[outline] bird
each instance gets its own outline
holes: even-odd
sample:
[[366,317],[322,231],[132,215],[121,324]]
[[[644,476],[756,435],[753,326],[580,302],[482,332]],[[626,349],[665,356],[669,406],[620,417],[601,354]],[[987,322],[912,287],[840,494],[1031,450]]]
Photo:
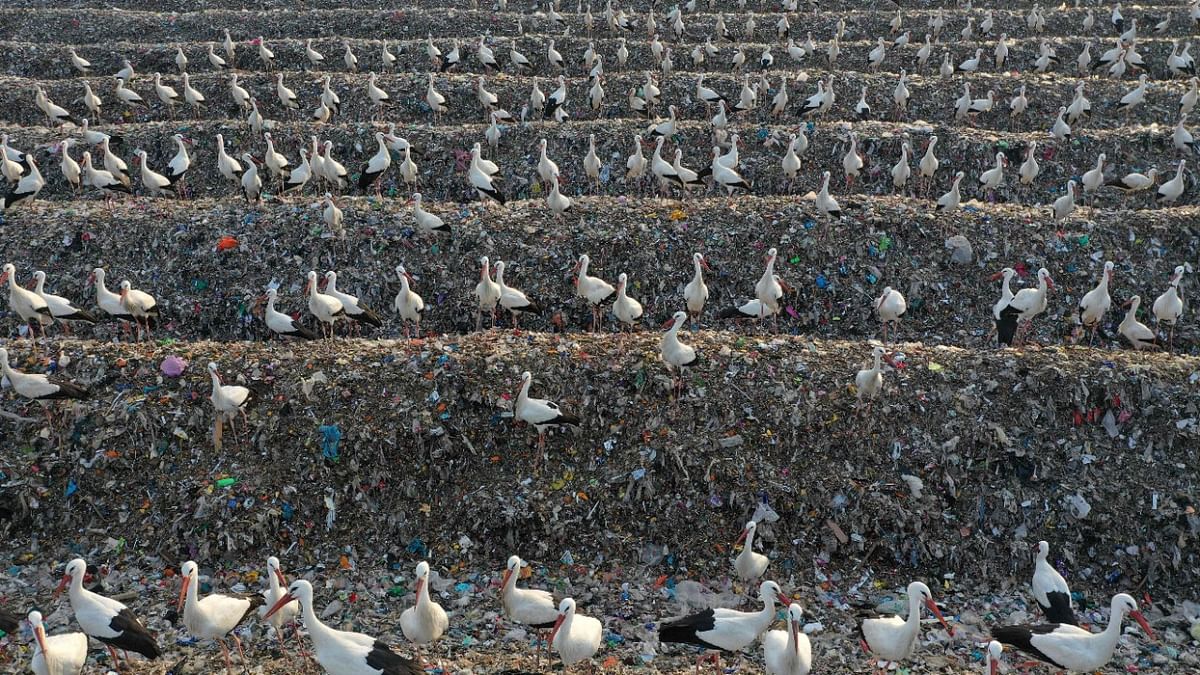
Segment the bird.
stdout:
[[365,192],[374,182],[376,189],[376,196],[380,196],[382,177],[391,164],[391,156],[390,151],[385,142],[385,135],[381,132],[376,132],[375,136],[378,146],[376,153],[361,167],[358,183],[359,189]]
[[518,321],[517,317],[521,314],[526,313],[541,314],[543,305],[528,297],[525,293],[506,284],[503,275],[506,264],[502,261],[496,261],[495,266],[495,281],[500,289],[499,305],[508,310],[512,316],[514,330],[516,330]]
[[267,302],[264,314],[264,320],[269,330],[281,337],[295,337],[307,340],[312,340],[317,338],[316,334],[291,316],[278,311],[275,305],[279,292],[274,288],[269,288],[265,295],[259,298],[259,302]]
[[640,302],[628,295],[628,275],[623,272],[619,275],[616,291],[616,298],[613,303],[612,311],[617,320],[632,330],[634,326],[643,315],[643,308]]
[[697,363],[698,358],[695,348],[680,341],[679,332],[688,317],[688,313],[683,311],[676,311],[660,341],[660,357],[669,370],[676,371],[678,375],[672,388],[682,394],[684,369],[693,366]]
[[423,207],[423,195],[415,192],[412,196],[414,222],[417,226],[418,231],[424,234],[431,234],[440,232],[451,233],[451,228],[443,219],[436,215],[427,211]]
[[[159,658],[161,652],[156,639],[130,609],[120,602],[83,588],[84,577],[87,572],[87,563],[77,557],[67,564],[64,575],[55,591],[56,596],[67,588],[69,600],[77,622],[85,634],[105,644],[109,651],[112,665],[119,664],[116,650],[138,653],[152,660]],[[0,363],[6,362],[6,353],[0,348]]]
[[[1003,279],[1001,297],[993,306],[993,315],[1001,344],[1011,344],[1016,326],[1015,314],[1004,312],[1015,298],[1010,286],[1011,279],[1017,275],[1016,271],[1012,268],[1006,267],[991,277],[992,281]],[[1010,317],[1010,319],[1002,319],[1002,317]]]
[[778,314],[781,309],[779,301],[787,289],[775,273],[775,267],[778,251],[773,247],[767,251],[764,273],[756,283],[755,290],[755,298],[760,302],[760,320],[766,316],[768,312],[773,316],[777,330],[778,326]]
[[[1053,280],[1047,268],[1040,268],[1037,273],[1038,283],[1036,287],[1021,289],[1001,312],[1002,321],[1024,322],[1024,331],[1018,332],[1027,332],[1031,327],[1033,318],[1045,311],[1048,304],[1048,290],[1054,288]],[[1002,338],[1005,332],[1001,332]]]
[[1136,319],[1136,315],[1142,298],[1135,294],[1124,305],[1129,309],[1118,327],[1118,333],[1126,337],[1136,350],[1153,348],[1157,341],[1157,333]]
[[1035,658],[1064,670],[1078,672],[1092,672],[1102,669],[1111,659],[1116,645],[1122,634],[1121,626],[1126,616],[1133,618],[1149,638],[1155,639],[1155,635],[1149,624],[1138,608],[1136,601],[1128,594],[1120,593],[1112,597],[1108,627],[1102,633],[1093,633],[1077,626],[1069,624],[1019,625],[992,628],[991,637],[1003,644],[1011,646]]
[[484,255],[480,260],[481,267],[480,280],[473,291],[479,302],[476,318],[476,330],[481,330],[482,317],[485,312],[491,313],[492,319],[492,327],[495,327],[497,312],[501,291],[499,284],[491,278],[490,269],[490,259]]
[[769,631],[762,636],[761,640],[763,645],[765,670],[768,675],[806,675],[810,672],[812,660],[811,645],[809,639],[802,631],[803,609],[798,603],[792,602],[787,606],[786,619],[786,629],[782,631],[777,630]]
[[1095,334],[1108,310],[1111,306],[1111,297],[1109,293],[1109,284],[1113,276],[1115,264],[1111,261],[1106,261],[1099,281],[1096,286],[1081,298],[1078,305],[1078,321],[1086,328],[1091,329],[1091,336],[1093,340]]
[[895,339],[895,333],[898,329],[900,319],[906,312],[907,304],[903,294],[887,285],[874,303],[873,306],[877,315],[883,326],[883,340],[887,343],[888,324],[893,323],[893,343]]
[[859,626],[860,637],[864,651],[890,663],[909,658],[914,651],[919,630],[922,604],[929,609],[952,637],[955,631],[945,620],[940,610],[934,601],[929,587],[921,581],[914,581],[907,586],[908,604],[908,619],[902,619],[898,616],[891,616],[865,619]]
[[448,628],[448,618],[444,609],[431,599],[429,582],[431,571],[428,562],[422,561],[417,564],[415,571],[415,605],[403,611],[400,617],[401,630],[407,639],[419,645],[427,644],[438,640]]
[[326,324],[328,324],[329,333],[328,337],[332,337],[334,324],[338,319],[344,318],[346,313],[341,301],[334,297],[320,292],[317,281],[318,277],[317,272],[310,270],[307,276],[307,281],[304,293],[309,295],[308,304],[310,311],[318,320],[322,329],[322,335],[325,335]]
[[985,654],[985,666],[988,670],[989,675],[999,675],[1000,661],[1003,650],[1003,645],[999,642],[995,640],[990,640],[987,646]]
[[1177,323],[1183,315],[1184,303],[1179,291],[1179,286],[1186,268],[1183,264],[1175,267],[1170,278],[1167,290],[1157,297],[1152,306],[1152,312],[1155,317],[1156,328],[1162,324],[1169,325],[1168,345],[1173,344],[1173,334]]
[[504,613],[507,618],[537,631],[549,630],[553,629],[558,617],[558,611],[551,593],[542,589],[521,588],[517,586],[521,568],[526,564],[518,555],[511,555],[508,560],[502,577],[500,590],[501,602]]
[[763,575],[769,562],[767,556],[753,551],[753,545],[757,524],[754,520],[749,520],[745,526],[734,545],[742,544],[743,548],[734,561],[734,566],[739,578],[744,582],[756,580]]
[[410,287],[412,278],[403,265],[398,265],[395,270],[400,280],[401,287],[394,300],[394,307],[404,324],[405,336],[410,337],[408,325],[411,321],[414,326],[413,336],[420,338],[420,321],[425,307],[423,299],[414,291]]
[[694,321],[698,320],[701,315],[709,297],[709,291],[702,274],[704,269],[711,269],[708,264],[704,255],[698,251],[692,255],[694,271],[692,278],[684,288],[683,293],[688,317]]
[[[529,371],[524,371],[521,377],[522,385],[519,391],[514,408],[514,417],[517,421],[526,423],[534,427],[538,432],[538,450],[544,448],[546,432],[551,428],[567,426],[581,427],[581,422],[577,416],[563,412],[556,403],[545,399],[530,398],[529,391],[533,377]],[[502,263],[497,262],[499,276]]]
[[[47,636],[43,622],[43,615],[37,610],[29,612],[27,619],[33,634],[35,643],[30,665],[34,675],[79,675],[87,661],[88,642],[86,634],[77,632]],[[16,625],[7,628],[1,627],[8,633],[16,630]]]
[[791,601],[774,581],[766,580],[759,584],[759,599],[764,604],[761,610],[754,612],[745,612],[724,608],[710,608],[688,616],[660,623],[658,631],[660,643],[688,644],[700,647],[713,655],[701,654],[696,661],[698,671],[700,663],[710,657],[719,665],[720,653],[738,651],[751,644],[771,626],[775,619],[777,602],[788,606]]
[[1178,200],[1185,190],[1184,176],[1183,172],[1186,164],[1186,160],[1180,160],[1174,177],[1160,185],[1157,191],[1157,202],[1160,204],[1171,204]]
[[9,294],[9,307],[28,325],[31,336],[35,331],[35,327],[44,333],[44,325],[52,322],[53,317],[46,301],[33,291],[25,288],[17,283],[15,266],[11,263],[6,263],[0,272],[0,285],[8,282]]
[[267,618],[268,611],[287,593],[288,586],[278,558],[270,555],[267,559],[267,566],[268,588],[264,594],[265,603],[259,607],[259,617],[275,629],[277,637],[282,649],[283,641],[283,634],[282,627],[295,621],[299,614],[300,608],[298,601],[293,601],[284,605]]
[[327,626],[319,620],[313,606],[313,589],[311,583],[303,579],[292,582],[287,591],[268,611],[264,618],[269,619],[276,613],[294,601],[299,602],[302,620],[312,641],[316,660],[327,672],[351,675],[423,675],[425,671],[419,662],[398,655],[386,643],[364,634],[333,629]]
[[1075,210],[1076,202],[1076,195],[1077,183],[1073,180],[1069,180],[1066,187],[1065,193],[1054,201],[1051,209],[1054,221],[1060,221],[1066,218]]
[[563,664],[563,672],[569,666],[591,658],[600,648],[603,636],[603,627],[600,621],[577,613],[575,599],[567,597],[559,603],[557,618],[552,629],[549,641],[550,646],[557,651]]
[[252,399],[252,392],[249,388],[238,385],[223,385],[216,362],[209,362],[207,367],[212,381],[212,390],[210,398],[218,417],[218,424],[224,419],[228,419],[232,430],[234,426],[234,418],[239,412],[242,416],[244,421],[248,423],[246,409]]
[[3,210],[8,211],[23,203],[31,203],[45,186],[45,181],[33,158],[27,155],[24,161],[28,167],[26,175],[21,176],[10,192],[4,196]]
[[339,301],[343,308],[345,317],[358,324],[367,324],[376,328],[380,328],[384,325],[382,319],[355,296],[341,291],[337,287],[338,272],[330,270],[324,274],[325,287],[324,292]]
[[97,323],[97,318],[88,311],[76,306],[68,299],[60,296],[47,293],[44,289],[46,275],[44,271],[39,270],[34,273],[35,286],[33,292],[46,302],[52,318],[61,322],[68,326],[74,322],[93,324]]
[[577,296],[585,300],[591,310],[592,316],[591,331],[597,331],[601,329],[603,313],[600,307],[615,291],[614,287],[600,278],[589,275],[590,257],[586,254],[581,254],[578,259],[573,270],[576,275],[575,283]]
[[1049,545],[1047,541],[1039,541],[1031,585],[1035,600],[1045,616],[1048,623],[1063,624],[1076,624],[1069,588],[1064,578],[1047,560]]
[[965,172],[959,171],[955,175],[954,179],[949,190],[938,198],[936,205],[936,210],[940,211],[944,210],[949,211],[953,211],[957,210],[961,203],[961,193],[960,188],[961,182],[965,176]]
[[837,201],[829,192],[829,183],[832,176],[828,170],[822,173],[822,186],[815,199],[815,205],[818,211],[828,218],[840,217],[841,213],[840,205]]
[[174,184],[165,176],[154,171],[150,168],[147,154],[144,150],[138,149],[134,154],[139,158],[140,172],[140,178],[144,186],[151,195],[159,195],[165,193],[174,193],[175,189]]
[[232,675],[233,671],[229,651],[225,641],[226,635],[233,640],[238,649],[243,665],[247,663],[240,639],[234,630],[265,603],[265,599],[259,595],[235,596],[212,593],[198,600],[199,577],[197,564],[190,560],[182,565],[180,572],[182,581],[177,605],[182,611],[183,622],[189,633],[198,638],[215,640],[221,648],[225,661],[227,674]]
[[132,317],[138,332],[139,340],[143,329],[148,337],[152,326],[151,321],[158,318],[159,312],[156,301],[152,296],[142,291],[132,288],[129,280],[123,280],[120,285],[120,302],[126,313]]
[[874,399],[878,397],[883,388],[882,361],[886,356],[886,350],[881,346],[876,346],[872,351],[873,363],[872,367],[860,370],[856,374],[855,382],[856,394],[858,405],[862,407],[863,399],[867,400],[866,409],[870,409]]

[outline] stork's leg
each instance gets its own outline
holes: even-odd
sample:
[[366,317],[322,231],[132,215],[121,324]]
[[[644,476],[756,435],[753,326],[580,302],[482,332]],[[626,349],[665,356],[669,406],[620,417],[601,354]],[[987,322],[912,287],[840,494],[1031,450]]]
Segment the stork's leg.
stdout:
[[217,639],[216,641],[222,650],[226,668],[227,675],[233,675],[231,657],[227,646],[223,639]]
[[480,333],[482,322],[482,307],[477,311],[476,318],[476,322],[475,331]]
[[247,663],[242,644],[240,640],[236,634],[230,631],[230,636],[233,640],[238,650],[241,661],[244,667]]

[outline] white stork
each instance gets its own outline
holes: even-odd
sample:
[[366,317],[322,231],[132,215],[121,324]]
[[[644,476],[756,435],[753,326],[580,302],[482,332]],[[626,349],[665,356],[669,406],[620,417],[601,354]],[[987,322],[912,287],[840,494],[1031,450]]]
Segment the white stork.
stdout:
[[603,627],[600,621],[594,618],[577,614],[575,599],[565,598],[560,602],[557,618],[553,627],[549,641],[550,645],[558,652],[563,664],[564,674],[568,666],[591,658],[600,648],[603,635]]
[[68,633],[51,636],[46,635],[42,614],[36,610],[29,613],[28,620],[34,634],[35,644],[30,666],[35,675],[79,675],[86,663],[88,650],[87,637],[84,633]]
[[83,584],[87,568],[85,560],[77,558],[68,563],[61,581],[55,592],[56,596],[69,586],[68,597],[77,622],[85,634],[105,644],[109,651],[114,666],[119,663],[116,650],[138,653],[150,659],[157,659],[161,653],[155,638],[131,610],[122,603],[85,589]]
[[761,583],[759,596],[764,608],[756,612],[744,612],[723,608],[710,608],[694,614],[662,623],[659,628],[659,641],[663,643],[686,644],[695,645],[713,653],[709,656],[703,653],[697,660],[697,671],[700,663],[709,658],[719,665],[720,653],[738,651],[751,644],[771,626],[775,619],[777,602],[788,605],[791,599],[784,595],[776,582],[768,580]]
[[[579,417],[563,412],[555,402],[544,399],[530,398],[529,391],[533,377],[529,371],[524,371],[521,377],[522,385],[517,397],[514,409],[514,416],[517,421],[533,425],[538,432],[538,449],[544,448],[546,432],[553,427],[570,426],[580,427]],[[500,267],[501,263],[497,263],[499,275]]]
[[786,631],[768,631],[762,638],[765,669],[768,675],[807,675],[811,668],[812,657],[810,640],[802,631],[803,609],[798,603],[793,602],[788,605],[786,616]]
[[[215,640],[222,649],[228,675],[233,673],[230,654],[224,638],[231,637],[238,649],[242,664],[246,664],[245,654],[240,640],[234,630],[260,606],[266,602],[262,595],[234,596],[212,593],[202,599],[198,599],[199,576],[197,563],[189,560],[181,566],[182,581],[177,605],[182,609],[183,623],[191,634],[198,638]],[[215,370],[215,364],[210,364],[210,370]]]
[[742,544],[743,548],[734,561],[734,566],[739,578],[743,581],[752,581],[762,576],[769,563],[768,557],[762,554],[753,551],[753,546],[757,525],[756,521],[750,520],[746,524],[734,545]]
[[403,633],[407,639],[417,644],[422,645],[436,641],[442,636],[448,627],[448,618],[444,609],[430,598],[430,568],[427,562],[421,561],[417,566],[415,572],[416,581],[415,586],[416,601],[414,606],[403,611],[400,617],[400,625]]
[[1046,541],[1039,541],[1031,587],[1035,599],[1049,623],[1076,624],[1069,588],[1064,578],[1047,560],[1049,546]]
[[1010,645],[1038,659],[1064,670],[1078,672],[1093,672],[1102,669],[1111,659],[1116,645],[1122,634],[1122,623],[1127,615],[1133,618],[1151,639],[1155,638],[1154,633],[1132,597],[1124,593],[1113,596],[1108,627],[1102,633],[1094,633],[1070,624],[1049,624],[1034,626],[1026,625],[999,627],[992,630],[992,637],[1003,644]]
[[898,616],[892,616],[866,619],[860,625],[861,644],[865,651],[890,663],[909,658],[913,653],[920,626],[921,606],[925,605],[945,627],[952,637],[954,630],[949,626],[933,599],[930,589],[923,582],[915,581],[907,585],[908,606],[908,619],[902,619]]
[[319,620],[313,607],[313,588],[307,580],[297,580],[290,585],[288,592],[273,605],[266,615],[267,619],[294,601],[299,602],[303,621],[313,642],[316,660],[328,672],[346,675],[424,675],[424,670],[419,663],[396,654],[386,643],[364,634],[332,629]]

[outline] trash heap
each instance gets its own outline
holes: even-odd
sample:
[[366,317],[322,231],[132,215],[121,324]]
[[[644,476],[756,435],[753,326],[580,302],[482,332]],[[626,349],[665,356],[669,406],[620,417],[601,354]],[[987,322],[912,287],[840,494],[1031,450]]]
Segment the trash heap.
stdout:
[[[635,617],[678,610],[674,589],[697,580],[729,592],[731,542],[747,519],[757,518],[774,577],[798,589],[819,620],[842,616],[848,602],[917,577],[938,581],[973,622],[1007,621],[1016,606],[979,607],[986,593],[1022,595],[1030,545],[1051,539],[1086,607],[1120,590],[1146,591],[1169,613],[1193,596],[1200,517],[1188,467],[1195,463],[1198,359],[1061,347],[999,353],[897,344],[881,400],[860,411],[850,383],[868,356],[869,345],[714,332],[684,334],[701,352],[701,364],[686,376],[686,396],[674,401],[654,336],[514,335],[506,331],[426,341],[339,341],[291,346],[200,342],[149,344],[57,343],[48,368],[91,387],[91,400],[56,409],[56,424],[46,426],[37,409],[6,403],[0,501],[11,564],[4,593],[42,593],[54,582],[53,567],[78,554],[106,564],[128,582],[168,587],[167,571],[192,558],[240,584],[269,552],[371,605],[394,604],[412,561],[427,558],[465,590],[446,591],[463,602],[488,588],[502,561],[515,550],[533,561],[538,574],[629,621],[627,641],[646,631]],[[522,370],[534,373],[533,395],[554,400],[584,420],[579,434],[550,435],[544,457],[536,449],[534,430],[514,427],[511,411]],[[216,452],[212,445],[207,361],[216,361],[227,382],[244,382],[262,398]],[[9,344],[17,369],[45,368],[41,350]]]
[[[223,201],[155,202],[120,207],[110,215],[99,204],[37,204],[0,225],[22,284],[38,269],[48,270],[47,290],[93,308],[96,296],[87,281],[93,267],[105,266],[111,289],[123,278],[157,298],[163,317],[156,336],[180,339],[265,339],[259,301],[268,287],[279,287],[279,308],[314,326],[301,293],[308,270],[338,269],[338,285],[385,318],[385,328],[370,334],[385,337],[403,334],[392,302],[400,287],[393,268],[403,263],[426,304],[422,332],[459,334],[476,329],[477,302],[473,295],[481,255],[506,262],[506,282],[546,305],[543,317],[525,317],[521,325],[540,330],[583,330],[590,324],[590,311],[575,294],[571,272],[579,254],[590,254],[590,273],[614,283],[622,271],[630,276],[629,293],[645,305],[645,326],[657,327],[681,307],[683,286],[692,278],[692,252],[702,251],[713,270],[704,272],[711,294],[703,326],[720,326],[714,314],[752,298],[768,247],[779,249],[776,271],[795,289],[779,322],[779,331],[833,339],[859,339],[878,334],[879,324],[870,307],[886,285],[902,291],[910,304],[901,329],[903,338],[968,346],[991,345],[991,309],[1001,291],[992,274],[1009,265],[1018,271],[1013,290],[1034,284],[1038,267],[1047,266],[1055,280],[1047,314],[1036,319],[1038,339],[1055,343],[1079,339],[1075,306],[1098,281],[1106,259],[1118,263],[1111,289],[1114,304],[1096,344],[1130,348],[1115,332],[1126,311],[1119,306],[1136,292],[1143,298],[1140,320],[1153,325],[1147,306],[1164,290],[1172,269],[1200,255],[1191,209],[1127,213],[1095,211],[1096,220],[1056,229],[1028,224],[1025,211],[997,205],[970,205],[955,216],[928,213],[907,199],[864,196],[845,206],[847,217],[831,226],[813,212],[810,200],[779,197],[749,199],[730,206],[718,199],[663,203],[581,199],[569,219],[559,223],[532,201],[503,210],[476,205],[428,207],[456,228],[448,238],[415,233],[410,210],[398,201],[346,200],[346,239],[331,236],[322,222],[319,202],[301,202],[250,209]],[[1175,351],[1196,352],[1193,315],[1187,311],[1176,332]],[[18,319],[5,304],[0,315],[8,335],[18,335]],[[100,338],[120,335],[115,324],[80,329]],[[605,329],[616,330],[610,316]]]

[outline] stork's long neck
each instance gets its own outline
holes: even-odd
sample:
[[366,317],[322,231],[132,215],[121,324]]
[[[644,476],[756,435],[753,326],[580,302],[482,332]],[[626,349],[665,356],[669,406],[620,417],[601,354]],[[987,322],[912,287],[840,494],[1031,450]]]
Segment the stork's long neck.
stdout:
[[198,588],[199,583],[197,574],[192,574],[188,580],[184,605],[184,611],[185,619],[190,615],[196,612],[198,608]]
[[522,404],[528,400],[528,396],[529,390],[531,383],[531,379],[525,379],[519,392],[517,402],[518,404]]
[[909,596],[909,612],[904,625],[904,631],[915,635],[918,632],[921,615],[921,610],[922,600],[920,594],[914,594]]
[[1006,297],[1013,296],[1010,286],[1011,275],[1005,275],[1003,279],[1002,288],[1002,294]]
[[585,257],[579,260],[578,278],[581,282],[588,278],[588,268],[590,263],[589,259]]
[[310,601],[300,603],[303,622],[315,644],[318,645],[329,637],[333,630],[320,621]]
[[482,265],[481,270],[480,280],[485,282],[491,280],[489,279],[490,273],[490,263],[485,261]]
[[218,397],[221,396],[222,386],[219,376],[216,372],[210,372],[210,377],[212,382],[213,388],[213,395]]
[[701,264],[699,260],[694,260],[694,270],[693,283],[699,284],[703,283],[702,271]]
[[873,365],[872,372],[877,373],[881,371],[881,356],[878,352],[873,355]]

